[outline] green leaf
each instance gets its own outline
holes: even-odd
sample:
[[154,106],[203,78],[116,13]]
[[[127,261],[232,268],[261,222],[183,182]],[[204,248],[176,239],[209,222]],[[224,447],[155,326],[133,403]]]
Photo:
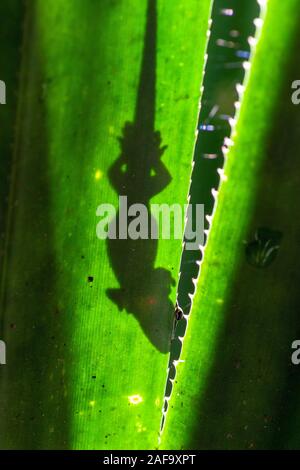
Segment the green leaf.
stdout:
[[[291,83],[300,75],[296,52],[299,48],[299,20],[296,0],[268,2],[267,15],[252,66],[234,138],[234,144],[229,153],[225,168],[227,180],[222,183],[200,274],[197,290],[189,320],[181,358],[184,362],[179,364],[161,446],[169,449],[188,448],[299,448],[298,416],[299,374],[291,362],[291,343],[299,334],[299,295],[297,286],[299,259],[299,224],[294,214],[295,203],[299,198],[299,177],[296,171],[296,158],[299,147],[297,132],[299,128],[299,114],[291,102]],[[258,238],[265,247],[266,237],[272,241],[274,233],[281,235],[279,250],[268,266],[263,267],[250,263],[246,255],[247,247]],[[258,255],[251,251],[252,260]],[[266,259],[259,251],[260,259]]]
[[1,156],[0,163],[0,262],[1,264],[4,251],[5,225],[6,225],[7,214],[9,179],[12,162],[12,146],[14,138],[14,132],[16,116],[16,108],[18,79],[18,72],[20,65],[20,56],[19,45],[21,40],[22,30],[22,19],[23,5],[17,0],[2,0],[0,7],[0,16],[5,19],[1,28],[0,35],[0,67],[1,73],[0,80],[4,82],[6,90],[6,95],[10,96],[5,105],[0,104],[0,121],[1,125],[0,144],[0,152]]
[[[118,193],[122,193],[122,165],[124,158],[131,167],[124,187],[136,202],[175,203],[185,204],[189,181],[211,1],[190,0],[144,0],[108,1],[34,0],[27,3],[26,29],[24,39],[16,146],[16,164],[10,210],[11,217],[7,237],[8,243],[4,265],[2,299],[3,338],[7,345],[7,364],[2,372],[0,398],[2,404],[0,414],[1,448],[47,448],[118,449],[153,448],[157,445],[172,319],[181,251],[181,240],[140,243],[108,244],[96,237],[96,208],[103,203],[118,205]],[[158,174],[157,180],[151,178],[151,168]]]

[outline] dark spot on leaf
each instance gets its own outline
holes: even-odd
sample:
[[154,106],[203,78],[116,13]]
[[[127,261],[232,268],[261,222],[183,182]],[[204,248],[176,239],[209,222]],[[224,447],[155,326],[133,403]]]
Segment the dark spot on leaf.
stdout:
[[262,227],[257,229],[254,236],[254,240],[247,243],[245,251],[247,260],[249,264],[255,267],[260,268],[265,268],[272,264],[277,256],[282,236],[281,232]]

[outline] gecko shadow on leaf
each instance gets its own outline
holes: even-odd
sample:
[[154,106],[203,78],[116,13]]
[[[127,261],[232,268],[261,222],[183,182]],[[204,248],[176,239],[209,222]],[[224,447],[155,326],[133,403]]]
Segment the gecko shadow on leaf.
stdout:
[[[150,212],[150,199],[164,189],[171,182],[171,176],[161,160],[163,154],[166,148],[162,143],[160,132],[154,129],[155,117],[156,48],[156,0],[148,0],[147,22],[145,32],[144,47],[134,119],[133,123],[124,123],[123,136],[119,139],[121,148],[120,156],[112,165],[109,170],[109,178],[113,187],[120,196],[127,196],[127,207],[141,203],[147,210],[147,234],[143,233],[143,238],[131,239],[129,236],[125,239],[118,238],[119,230],[119,219],[120,207],[117,215],[110,225],[116,228],[117,239],[107,238],[107,248],[112,268],[121,287],[107,289],[106,294],[118,307],[120,311],[124,309],[136,317],[148,338],[156,348],[163,352],[168,352],[170,343],[170,336],[174,306],[169,298],[171,287],[174,283],[170,272],[163,268],[154,268],[157,251],[158,240],[150,237],[153,230],[157,230],[157,222]],[[132,219],[128,216],[126,231]]]

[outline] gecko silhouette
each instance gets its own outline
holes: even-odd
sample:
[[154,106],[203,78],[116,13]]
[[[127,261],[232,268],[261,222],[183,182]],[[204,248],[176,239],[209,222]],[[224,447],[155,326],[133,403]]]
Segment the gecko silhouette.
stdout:
[[[171,286],[175,283],[169,271],[163,268],[154,268],[158,241],[151,238],[151,227],[158,226],[150,211],[150,199],[164,189],[171,182],[171,176],[161,160],[163,154],[166,148],[162,143],[160,132],[155,130],[156,53],[156,31],[157,27],[156,10],[156,0],[148,0],[147,17],[144,40],[144,46],[134,118],[132,123],[126,122],[123,131],[123,136],[119,138],[121,150],[120,156],[112,165],[109,170],[109,178],[113,187],[119,195],[127,196],[127,203],[128,207],[133,204],[142,204],[148,209],[148,238],[133,240],[129,238],[125,239],[107,239],[107,248],[112,268],[121,287],[107,289],[106,294],[121,310],[125,309],[129,313],[134,314],[146,335],[153,345],[162,352],[169,352],[170,338],[174,307],[169,297]],[[119,212],[112,223],[116,223],[117,235],[119,232]]]

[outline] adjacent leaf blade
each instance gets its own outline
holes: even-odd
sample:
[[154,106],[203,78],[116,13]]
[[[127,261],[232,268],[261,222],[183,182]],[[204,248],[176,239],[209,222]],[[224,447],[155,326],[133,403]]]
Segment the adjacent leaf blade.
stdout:
[[[229,153],[225,171],[228,180],[222,184],[218,198],[218,204],[205,253],[196,295],[183,347],[182,362],[177,368],[176,381],[170,403],[171,411],[168,415],[162,443],[162,448],[266,448],[299,446],[295,423],[283,419],[282,405],[288,396],[294,402],[298,389],[295,374],[291,369],[289,348],[298,328],[297,313],[288,306],[298,302],[294,287],[286,288],[293,283],[299,253],[295,241],[298,231],[298,224],[291,230],[291,212],[287,209],[291,200],[297,197],[299,187],[286,176],[293,172],[293,157],[297,124],[296,111],[291,112],[290,93],[291,77],[284,83],[284,72],[289,63],[291,53],[287,54],[293,42],[298,21],[295,0],[283,3],[275,0],[268,3],[268,12],[242,106],[233,147]],[[283,231],[287,240],[269,272],[250,267],[245,258],[245,240],[251,240],[256,228],[265,224]],[[275,108],[277,101],[287,115],[295,119],[288,159],[283,148],[289,148],[289,126]],[[286,134],[281,147],[273,140],[285,124]],[[278,126],[272,136],[272,147],[268,145],[273,122]],[[282,308],[289,310],[288,320],[282,317]],[[274,197],[281,184],[281,198]],[[276,219],[276,210],[280,210],[281,220]],[[285,381],[288,376],[290,383],[285,389]],[[285,425],[284,433],[280,432],[283,421]]]

